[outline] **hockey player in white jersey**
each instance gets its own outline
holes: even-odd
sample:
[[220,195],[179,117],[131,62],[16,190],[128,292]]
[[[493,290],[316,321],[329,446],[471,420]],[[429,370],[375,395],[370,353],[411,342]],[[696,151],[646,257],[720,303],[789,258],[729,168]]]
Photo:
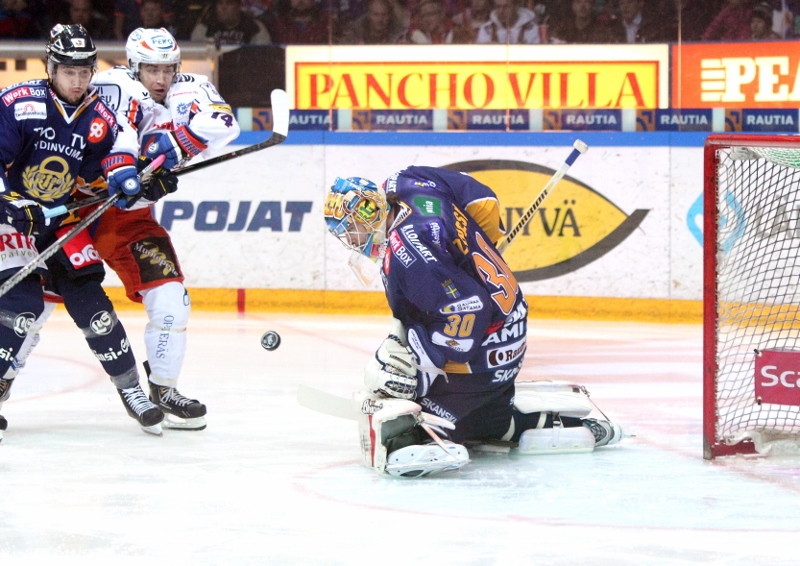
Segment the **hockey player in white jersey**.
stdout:
[[[155,157],[165,155],[164,170],[184,164],[206,150],[213,151],[227,144],[238,136],[240,129],[231,109],[204,75],[179,73],[180,49],[172,35],[164,29],[138,29],[130,33],[126,46],[129,67],[116,67],[95,75],[91,81],[103,102],[114,112],[121,129],[117,143],[130,147],[132,155],[143,154],[137,164],[134,158],[123,166],[136,165],[141,169]],[[94,234],[94,244],[100,256],[117,274],[125,286],[127,296],[133,301],[143,303],[149,319],[144,336],[148,359],[146,363],[151,400],[167,415],[163,427],[187,430],[205,429],[206,406],[195,399],[187,398],[176,389],[186,350],[186,331],[190,309],[189,295],[183,285],[184,277],[169,235],[154,219],[149,204],[177,189],[177,178],[159,171],[159,181],[142,189],[144,197],[136,202],[123,198],[100,218]],[[10,379],[21,369],[36,342],[35,331],[22,349],[5,379]],[[38,332],[55,306],[51,302],[33,327]]]
[[[102,100],[114,111],[123,127],[123,134],[149,160],[165,154],[164,168],[169,169],[182,165],[201,153],[221,148],[237,137],[240,129],[231,108],[204,75],[180,73],[180,48],[168,30],[138,28],[129,35],[126,46],[128,68],[118,67],[97,74],[92,81]],[[129,298],[144,304],[149,320],[144,337],[148,360],[150,399],[166,413],[165,427],[199,430],[205,429],[206,405],[178,393],[177,384],[186,349],[186,331],[190,308],[189,294],[183,285],[184,277],[169,235],[152,216],[149,203],[175,188],[162,183],[129,209],[113,209],[102,217],[95,233],[95,245],[100,255],[122,280]]]

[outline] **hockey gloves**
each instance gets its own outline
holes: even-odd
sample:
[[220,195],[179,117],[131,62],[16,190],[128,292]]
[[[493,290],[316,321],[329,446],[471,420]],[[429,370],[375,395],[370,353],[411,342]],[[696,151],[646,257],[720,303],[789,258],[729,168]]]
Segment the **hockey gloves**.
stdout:
[[417,378],[417,371],[411,351],[403,344],[402,339],[391,333],[384,341],[365,368],[365,384],[372,392],[382,394],[394,398],[410,400],[416,398]]
[[43,231],[44,227],[49,225],[49,219],[45,219],[41,206],[36,202],[27,198],[20,194],[15,192],[0,194],[0,220],[5,223],[11,226],[18,232],[27,236],[36,235]]
[[[159,167],[143,182],[142,197],[148,201],[155,202],[167,195],[176,191],[178,187],[178,179],[176,175],[163,167]],[[144,156],[139,156],[138,168],[140,172],[150,164],[152,160]]]
[[159,133],[147,137],[143,143],[142,150],[145,156],[151,160],[160,155],[165,155],[165,160],[163,165],[164,169],[173,169],[186,159],[196,156],[208,147],[205,140],[195,134],[187,126],[181,126],[171,132]]
[[111,154],[102,161],[102,166],[107,178],[109,196],[113,196],[121,192],[124,196],[118,199],[116,205],[119,208],[127,208],[129,199],[124,197],[129,197],[139,193],[141,189],[137,170],[135,157],[129,154],[121,153],[116,154]]

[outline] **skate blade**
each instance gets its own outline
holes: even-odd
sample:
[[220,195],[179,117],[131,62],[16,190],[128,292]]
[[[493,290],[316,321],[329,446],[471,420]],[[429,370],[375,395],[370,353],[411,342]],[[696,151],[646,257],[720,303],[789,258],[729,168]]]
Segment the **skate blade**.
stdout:
[[206,429],[206,422],[204,417],[200,417],[187,419],[182,419],[174,415],[166,414],[163,422],[162,423],[165,428],[172,430],[198,431]]
[[161,423],[159,423],[151,426],[141,426],[140,424],[142,430],[146,433],[151,434],[157,436],[163,436]]

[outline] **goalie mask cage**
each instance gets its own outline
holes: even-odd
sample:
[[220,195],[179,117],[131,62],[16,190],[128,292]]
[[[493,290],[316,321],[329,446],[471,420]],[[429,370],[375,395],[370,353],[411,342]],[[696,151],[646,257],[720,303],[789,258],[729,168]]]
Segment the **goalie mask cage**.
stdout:
[[796,453],[800,450],[800,136],[712,134],[707,138],[704,149],[704,246],[703,332],[704,400],[703,415],[704,459],[735,454],[778,452],[777,447]]

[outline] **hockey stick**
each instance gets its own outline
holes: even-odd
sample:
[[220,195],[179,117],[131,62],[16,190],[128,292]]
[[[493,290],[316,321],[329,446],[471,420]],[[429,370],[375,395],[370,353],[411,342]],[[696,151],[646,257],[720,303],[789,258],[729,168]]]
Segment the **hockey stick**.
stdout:
[[498,251],[502,254],[524,228],[552,190],[563,178],[568,170],[581,154],[585,153],[588,149],[588,145],[580,140],[576,140],[573,145],[573,150],[561,166],[546,184],[538,196],[523,214],[517,223],[497,245]]
[[349,420],[358,420],[358,412],[352,400],[311,387],[300,384],[297,390],[297,400],[300,405],[309,409],[332,416]]
[[[210,166],[282,143],[288,137],[289,121],[289,115],[288,98],[286,92],[280,89],[274,89],[271,94],[273,129],[271,136],[265,141],[185,167],[173,170],[172,173],[178,176],[187,173],[191,173]],[[50,209],[44,209],[45,218],[50,218],[62,215],[74,210],[93,205],[107,200],[108,195],[99,195],[80,201],[76,201]]]
[[[119,192],[105,201],[105,203],[79,222],[68,232],[59,238],[45,250],[23,267],[0,286],[0,297],[2,297],[21,281],[27,277],[37,269],[40,263],[44,262],[55,254],[67,243],[85,228],[90,225],[122,197],[123,193]],[[165,156],[159,156],[143,170],[139,174],[140,182],[144,180],[157,168],[163,163]]]

